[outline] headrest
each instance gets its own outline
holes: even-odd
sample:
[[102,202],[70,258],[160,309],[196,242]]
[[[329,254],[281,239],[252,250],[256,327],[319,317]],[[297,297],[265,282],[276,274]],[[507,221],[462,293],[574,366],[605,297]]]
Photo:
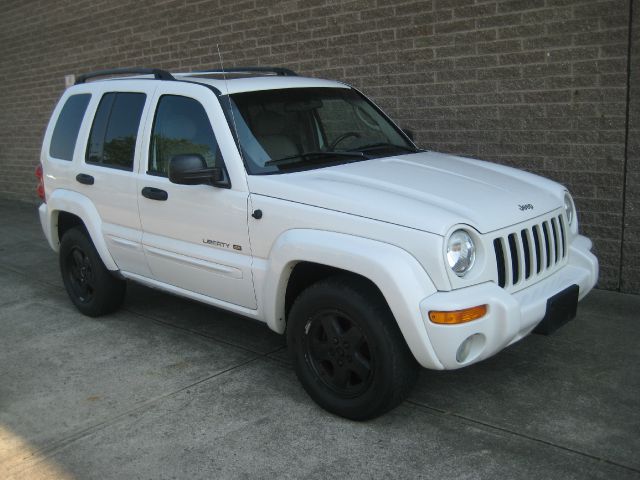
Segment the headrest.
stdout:
[[264,111],[257,115],[254,122],[254,131],[257,136],[262,136],[282,134],[285,130],[286,122],[285,117],[282,115],[272,111]]
[[171,127],[170,132],[171,138],[183,139],[190,140],[194,140],[197,134],[197,128],[195,123],[193,119],[188,116],[178,114],[172,116],[171,123]]

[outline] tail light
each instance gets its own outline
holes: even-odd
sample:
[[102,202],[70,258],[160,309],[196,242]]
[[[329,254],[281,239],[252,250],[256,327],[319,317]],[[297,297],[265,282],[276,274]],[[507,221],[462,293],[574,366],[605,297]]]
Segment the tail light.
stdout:
[[35,170],[35,175],[38,181],[38,183],[36,188],[36,192],[39,198],[44,202],[46,202],[45,193],[43,174],[43,169],[41,164],[38,164]]

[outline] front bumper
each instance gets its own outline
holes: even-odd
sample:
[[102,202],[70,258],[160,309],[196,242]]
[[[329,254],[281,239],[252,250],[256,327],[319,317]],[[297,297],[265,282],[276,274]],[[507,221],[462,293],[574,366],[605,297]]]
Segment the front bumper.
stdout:
[[[583,236],[577,236],[573,241],[570,247],[568,263],[558,271],[541,281],[515,293],[509,293],[493,282],[489,282],[448,292],[438,292],[424,299],[420,304],[420,310],[433,351],[444,369],[455,369],[475,363],[491,356],[530,333],[545,316],[548,299],[572,285],[579,286],[579,299],[583,298],[596,284],[598,277],[598,260],[590,251],[592,245],[590,240]],[[432,310],[460,310],[483,304],[488,304],[488,312],[483,318],[462,324],[450,325],[433,324],[429,319],[428,312]],[[463,342],[473,335],[468,356],[461,363],[456,358],[458,350]]]

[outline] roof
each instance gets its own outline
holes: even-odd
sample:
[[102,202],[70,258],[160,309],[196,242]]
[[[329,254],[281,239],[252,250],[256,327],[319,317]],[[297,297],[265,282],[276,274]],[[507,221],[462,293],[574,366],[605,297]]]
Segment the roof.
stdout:
[[[223,73],[219,71],[171,73],[160,69],[140,68],[123,68],[97,71],[78,76],[75,84],[84,84],[89,79],[104,76],[111,76],[101,81],[144,80],[154,79],[158,80],[171,81],[189,80],[211,86],[224,93],[234,94],[243,92],[290,88],[311,88],[315,87],[336,88],[350,88],[345,84],[340,82],[315,78],[298,76],[290,70],[277,67],[248,67],[244,68],[230,69]],[[138,74],[132,76],[128,74]]]
[[222,78],[210,78],[199,76],[207,73],[174,73],[175,80],[188,79],[196,80],[201,83],[213,86],[222,92],[232,94],[251,91],[292,88],[310,88],[317,87],[340,88],[350,88],[345,84],[340,82],[309,77],[291,76],[279,76],[275,75],[263,76],[254,76],[238,78],[228,78],[226,81]]

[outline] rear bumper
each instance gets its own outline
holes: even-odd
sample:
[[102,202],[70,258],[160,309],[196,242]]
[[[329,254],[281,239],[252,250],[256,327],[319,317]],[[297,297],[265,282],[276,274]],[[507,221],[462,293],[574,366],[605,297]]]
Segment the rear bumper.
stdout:
[[[579,286],[579,299],[583,298],[596,284],[598,276],[598,260],[591,252],[591,240],[579,235],[571,244],[568,264],[547,278],[518,292],[511,294],[492,282],[447,292],[439,292],[424,299],[420,304],[420,311],[434,352],[444,369],[455,369],[472,364],[489,357],[529,334],[544,317],[548,299],[572,285]],[[432,323],[428,318],[428,311],[433,310],[459,310],[483,304],[488,304],[488,313],[481,319],[458,325],[441,325]],[[461,343],[474,334],[468,357],[461,363],[455,358]]]

